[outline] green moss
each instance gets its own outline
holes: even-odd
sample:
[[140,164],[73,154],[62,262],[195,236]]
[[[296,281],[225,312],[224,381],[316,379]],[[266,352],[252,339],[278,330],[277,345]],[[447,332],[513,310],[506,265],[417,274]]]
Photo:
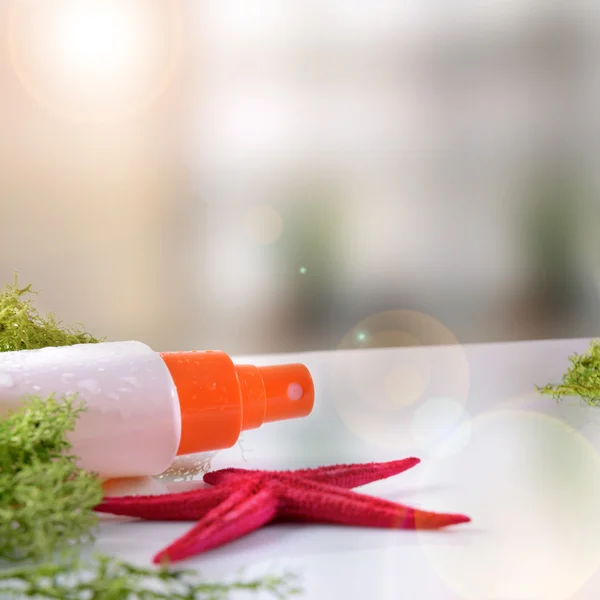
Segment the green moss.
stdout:
[[594,340],[587,351],[582,354],[575,354],[569,357],[570,366],[565,373],[560,383],[547,385],[537,388],[540,393],[549,395],[558,400],[568,397],[579,397],[591,406],[600,406],[600,340]]
[[[58,401],[51,397],[47,399],[33,398],[25,399],[22,408],[0,421],[0,558],[6,560],[37,559],[51,555],[78,542],[91,538],[91,532],[97,521],[93,508],[100,502],[102,495],[101,482],[93,475],[77,469],[75,457],[69,454],[71,447],[67,437],[83,407],[75,405],[75,398]],[[16,277],[14,284],[6,286],[0,294],[0,352],[97,342],[101,341],[79,328],[64,327],[52,314],[42,315],[32,306],[35,295],[30,286],[19,287]]]
[[0,421],[0,558],[8,561],[44,559],[92,538],[91,533],[98,520],[92,509],[102,500],[102,486],[98,478],[77,468],[75,457],[70,455],[71,446],[67,439],[68,432],[72,431],[82,408],[76,405],[73,398],[59,402],[51,397],[46,399],[34,398],[27,400],[21,408]]
[[72,563],[70,572],[63,564],[50,564],[22,567],[0,572],[0,598],[34,598],[41,600],[225,600],[233,596],[240,599],[239,593],[264,594],[281,600],[301,593],[292,574],[250,580],[215,582],[205,581],[194,571],[171,571],[164,569],[159,570],[139,567],[120,561],[114,557],[100,556],[91,561]]
[[33,305],[33,299],[37,294],[31,290],[31,285],[20,288],[15,277],[15,284],[7,285],[0,293],[0,352],[40,348],[51,346],[63,346],[86,343],[96,343],[101,341],[78,327],[72,328],[64,327],[52,313],[41,315]]

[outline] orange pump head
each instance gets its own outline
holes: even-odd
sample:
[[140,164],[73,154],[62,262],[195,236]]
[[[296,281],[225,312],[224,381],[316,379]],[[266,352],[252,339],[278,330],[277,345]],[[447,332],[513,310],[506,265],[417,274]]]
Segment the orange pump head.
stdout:
[[234,365],[231,359],[221,351],[160,353],[169,370],[177,389],[181,411],[182,430],[178,456],[232,447],[238,440],[241,431],[260,427],[263,423],[303,417],[309,415],[314,405],[314,385],[308,369],[303,364],[295,364],[259,367],[248,365]]

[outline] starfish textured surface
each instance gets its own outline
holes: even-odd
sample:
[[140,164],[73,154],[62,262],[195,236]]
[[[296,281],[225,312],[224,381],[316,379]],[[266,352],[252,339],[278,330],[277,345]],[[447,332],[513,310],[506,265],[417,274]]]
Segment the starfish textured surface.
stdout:
[[204,481],[213,487],[157,496],[134,496],[104,499],[96,509],[99,512],[159,521],[198,521],[195,526],[154,557],[154,563],[177,562],[227,543],[248,534],[273,521],[295,521],[396,529],[436,529],[471,521],[465,515],[429,512],[352,491],[350,489],[396,475],[418,464],[420,459],[408,458],[392,462],[334,466],[293,471],[269,471],[238,469],[225,469],[205,474]]

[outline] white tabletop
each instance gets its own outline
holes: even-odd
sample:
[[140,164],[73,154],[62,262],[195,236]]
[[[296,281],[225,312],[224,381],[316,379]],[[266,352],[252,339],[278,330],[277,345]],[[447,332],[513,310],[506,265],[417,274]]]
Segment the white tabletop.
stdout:
[[[568,365],[568,356],[587,349],[589,339],[480,345],[348,351],[252,357],[237,361],[258,364],[304,362],[314,375],[316,394],[315,410],[308,419],[267,425],[243,435],[242,446],[217,454],[212,467],[291,468],[420,456],[422,463],[408,472],[357,490],[430,510],[467,513],[473,522],[438,532],[392,531],[316,525],[272,525],[228,545],[180,564],[184,568],[195,568],[212,580],[244,573],[247,577],[290,570],[300,576],[306,599],[372,599],[565,600],[569,598],[597,600],[600,596],[600,437],[600,409],[593,409],[573,400],[560,403],[535,393],[535,385],[558,381]],[[190,527],[187,523],[104,523],[96,548],[147,565],[155,553]]]

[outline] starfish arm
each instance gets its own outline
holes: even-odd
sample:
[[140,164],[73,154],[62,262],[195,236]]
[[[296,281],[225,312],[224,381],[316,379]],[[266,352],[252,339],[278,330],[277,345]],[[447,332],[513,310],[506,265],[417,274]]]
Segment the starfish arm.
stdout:
[[239,482],[240,478],[243,478],[249,475],[260,475],[266,473],[266,472],[258,470],[252,470],[236,468],[226,468],[206,473],[203,477],[203,481],[212,485],[229,484],[235,482]]
[[247,485],[235,492],[224,502],[204,516],[192,529],[160,552],[154,558],[154,564],[171,563],[177,562],[227,543],[258,529],[275,518],[278,508],[278,499],[271,488],[255,481],[251,485]]
[[146,496],[106,497],[94,510],[101,513],[107,513],[116,515],[134,517],[147,520],[170,521],[194,521],[201,518],[229,497],[233,492],[233,488],[228,486],[217,488],[205,488],[170,494]]
[[385,500],[330,486],[304,480],[291,487],[287,486],[283,489],[280,515],[286,519],[368,527],[400,529],[435,529],[471,521],[465,515],[428,512]]
[[309,479],[313,481],[349,489],[361,486],[393,476],[412,468],[421,461],[417,458],[412,457],[405,459],[387,462],[349,465],[341,465],[295,471],[292,475]]
[[[288,475],[295,478],[306,478],[313,481],[325,483],[349,489],[394,476],[411,468],[420,463],[418,458],[411,457],[405,459],[387,462],[346,465],[338,465],[318,468],[276,472],[280,475]],[[231,483],[250,473],[264,474],[264,471],[251,471],[243,469],[228,468],[205,474],[204,481],[213,485]]]

